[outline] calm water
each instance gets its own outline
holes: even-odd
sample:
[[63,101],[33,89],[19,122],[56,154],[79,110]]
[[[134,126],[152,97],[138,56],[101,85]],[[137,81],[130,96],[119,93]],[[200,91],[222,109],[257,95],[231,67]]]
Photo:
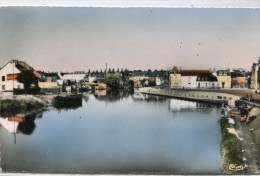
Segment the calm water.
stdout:
[[6,120],[8,118],[0,118],[1,167],[4,172],[19,172],[23,171],[28,172],[97,173],[197,173],[220,173],[220,128],[218,122],[220,115],[219,109],[216,107],[198,103],[138,94],[131,95],[123,93],[115,93],[104,96],[95,96],[91,94],[86,95],[82,102],[82,106],[75,109],[67,109],[58,110],[52,107],[47,111],[25,117],[25,121],[20,123]]

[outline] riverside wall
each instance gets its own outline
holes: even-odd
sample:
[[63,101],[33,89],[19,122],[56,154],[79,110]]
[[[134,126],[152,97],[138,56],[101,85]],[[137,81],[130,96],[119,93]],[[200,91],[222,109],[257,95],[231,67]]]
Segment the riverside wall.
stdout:
[[142,93],[156,95],[171,97],[175,98],[184,99],[196,101],[201,101],[215,103],[224,103],[222,102],[229,103],[230,105],[234,105],[235,101],[240,99],[240,96],[230,94],[226,93],[219,92],[216,90],[196,89],[164,89],[148,87],[143,87],[145,88],[139,88],[140,93]]

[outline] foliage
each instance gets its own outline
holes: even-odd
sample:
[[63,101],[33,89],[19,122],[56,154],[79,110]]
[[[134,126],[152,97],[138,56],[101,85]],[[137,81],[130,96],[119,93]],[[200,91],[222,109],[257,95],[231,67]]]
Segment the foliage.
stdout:
[[119,82],[120,84],[119,79],[116,75],[111,74],[107,74],[105,78],[108,88],[109,87],[112,89],[118,89],[119,87]]
[[17,79],[17,81],[23,84],[24,84],[25,91],[26,90],[28,90],[29,89],[31,84],[35,81],[35,76],[32,71],[28,70],[24,70],[26,71],[22,71],[20,72],[22,73],[18,74]]
[[133,80],[129,80],[128,84],[129,82],[129,86],[134,87],[134,81]]
[[33,109],[37,109],[42,108],[45,106],[43,103],[36,101],[25,100],[9,99],[2,99],[4,100],[0,100],[0,109],[2,114],[8,114],[18,112],[24,112],[29,111]]

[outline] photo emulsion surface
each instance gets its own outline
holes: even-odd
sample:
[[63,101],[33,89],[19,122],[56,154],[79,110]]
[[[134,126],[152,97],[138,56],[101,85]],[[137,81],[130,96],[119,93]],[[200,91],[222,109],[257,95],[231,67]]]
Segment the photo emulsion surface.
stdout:
[[260,72],[260,10],[240,8],[112,8],[77,7],[0,7],[0,149],[1,155],[0,166],[3,173],[51,173],[86,174],[260,174],[260,169],[260,108]]

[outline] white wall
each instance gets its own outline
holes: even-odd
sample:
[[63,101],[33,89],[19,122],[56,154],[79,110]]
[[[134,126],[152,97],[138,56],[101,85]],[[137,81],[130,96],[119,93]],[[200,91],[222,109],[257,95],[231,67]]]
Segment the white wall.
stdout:
[[162,84],[162,82],[160,78],[156,77],[156,84],[157,86]]
[[83,80],[83,79],[85,76],[85,74],[67,74],[61,77],[62,80],[69,80],[79,82],[82,80]]
[[181,76],[181,87],[188,88],[196,88],[196,82],[197,76]]
[[[18,80],[7,80],[7,75],[10,74],[14,74],[12,73],[16,74],[21,72],[15,67],[15,63],[14,65],[11,61],[7,63],[8,64],[4,66],[0,71],[0,89],[1,93],[3,91],[13,91],[13,88],[17,88],[21,87],[19,88],[23,89],[23,84],[22,84],[18,82],[16,81]],[[6,77],[5,78],[5,81],[2,81],[2,76]],[[4,84],[5,88],[5,90],[2,89]],[[14,87],[13,86],[14,84]]]

